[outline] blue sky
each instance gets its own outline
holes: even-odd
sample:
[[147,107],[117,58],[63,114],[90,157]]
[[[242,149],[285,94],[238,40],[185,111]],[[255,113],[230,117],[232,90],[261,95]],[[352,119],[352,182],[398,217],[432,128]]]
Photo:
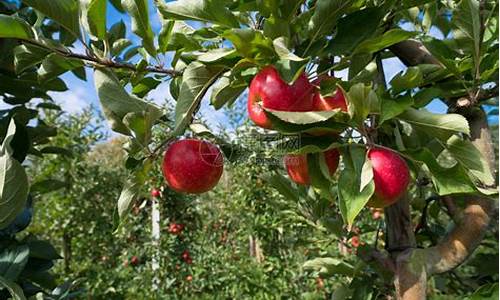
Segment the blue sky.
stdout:
[[[93,82],[93,78],[91,69],[87,69],[87,81],[80,80],[70,73],[63,74],[62,78],[66,83],[69,89],[67,92],[55,92],[50,94],[56,102],[62,106],[64,110],[73,113],[77,113],[87,106],[92,105],[99,108],[99,104]],[[228,119],[223,110],[216,111],[209,105],[209,101],[202,101],[201,114],[212,129],[228,126]],[[127,38],[131,40],[136,44],[140,44],[140,40],[131,32],[130,19],[127,14],[121,14],[108,3],[107,17],[108,23],[108,28],[113,24],[121,20],[123,20],[127,26]],[[385,77],[388,81],[400,72],[405,70],[406,66],[397,58],[392,58],[384,60]],[[147,97],[160,105],[171,99],[167,81],[149,93]],[[158,33],[161,28],[160,22],[151,0],[149,0],[150,14],[150,20],[154,32]],[[434,100],[427,107],[430,111],[438,113],[446,113],[447,108],[445,104],[439,100]],[[431,28],[430,35],[439,38],[444,38],[441,32],[435,28]],[[347,69],[336,73],[336,77],[342,77],[347,80]],[[83,49],[81,45],[76,45],[74,51],[83,53]],[[408,30],[413,29],[411,24],[403,24],[403,29]],[[164,57],[165,62],[169,63],[169,57]],[[246,99],[242,97],[237,101],[245,101]]]

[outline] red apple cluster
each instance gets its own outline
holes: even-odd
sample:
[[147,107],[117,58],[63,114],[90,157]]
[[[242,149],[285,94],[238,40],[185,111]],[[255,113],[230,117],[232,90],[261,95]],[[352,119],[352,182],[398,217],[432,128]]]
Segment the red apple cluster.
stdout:
[[200,194],[208,191],[216,186],[223,173],[223,156],[218,147],[211,143],[206,141],[195,139],[185,139],[176,141],[170,144],[164,155],[162,169],[164,177],[169,187],[175,191],[183,193]]
[[184,250],[182,254],[181,253],[181,258],[184,262],[188,264],[192,264],[192,258],[191,258],[189,250]]
[[[311,83],[304,72],[290,85],[282,79],[278,71],[272,66],[267,66],[258,73],[251,82],[247,106],[249,117],[256,125],[268,129],[272,128],[271,121],[266,113],[265,109],[295,112],[320,111],[339,109],[344,112],[348,110],[346,100],[342,90],[338,89],[333,96],[325,97],[320,94],[319,85],[323,77]],[[374,196],[368,201],[368,206],[380,208],[391,205],[397,201],[406,190],[410,179],[408,166],[404,160],[394,151],[384,148],[370,148],[367,158],[371,161],[373,168],[373,178],[375,186]],[[284,163],[288,174],[293,181],[302,185],[310,185],[311,181],[308,168],[307,154],[294,155],[290,154],[284,157]],[[340,154],[335,148],[322,153],[328,167],[331,177],[338,167]]]
[[174,235],[180,235],[182,232],[185,226],[184,224],[171,223],[168,228],[168,232]]
[[320,94],[319,86],[320,80],[311,83],[304,72],[293,83],[289,84],[282,79],[278,71],[272,66],[268,66],[259,72],[253,79],[250,85],[247,107],[250,119],[259,126],[268,129],[272,128],[272,124],[264,109],[270,109],[280,111],[301,112],[340,109],[346,112],[347,106],[344,95],[341,90],[337,90],[334,96],[324,97]]

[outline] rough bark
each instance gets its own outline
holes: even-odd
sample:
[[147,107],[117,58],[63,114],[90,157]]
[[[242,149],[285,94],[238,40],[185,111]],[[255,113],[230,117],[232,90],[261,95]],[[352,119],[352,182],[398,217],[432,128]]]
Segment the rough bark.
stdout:
[[[494,200],[472,195],[467,197],[465,209],[456,218],[457,222],[455,226],[436,246],[425,249],[416,249],[412,242],[413,238],[408,231],[408,226],[412,226],[409,217],[409,207],[407,199],[403,199],[401,204],[386,209],[388,233],[386,246],[390,252],[396,266],[395,279],[396,295],[398,299],[409,300],[426,299],[426,279],[433,274],[446,272],[455,268],[461,264],[470,256],[480,243],[488,227],[492,214],[495,210],[497,204]],[[458,111],[468,119],[471,132],[471,141],[484,156],[487,160],[492,172],[496,169],[494,150],[486,116],[479,107],[469,106]],[[436,64],[441,65],[419,41],[409,40],[393,45],[390,50],[408,66],[413,66],[419,64]],[[448,101],[449,106],[454,109],[460,106],[454,101]],[[469,102],[475,104],[475,98]],[[454,201],[451,197],[447,201]]]
[[418,264],[418,261],[413,262],[413,254],[416,248],[416,242],[411,219],[409,201],[408,195],[405,195],[401,200],[385,209],[386,233],[386,249],[389,253],[394,263],[394,283],[396,290],[396,295],[398,299],[409,299],[416,300],[425,299],[426,291],[426,274],[424,266]]

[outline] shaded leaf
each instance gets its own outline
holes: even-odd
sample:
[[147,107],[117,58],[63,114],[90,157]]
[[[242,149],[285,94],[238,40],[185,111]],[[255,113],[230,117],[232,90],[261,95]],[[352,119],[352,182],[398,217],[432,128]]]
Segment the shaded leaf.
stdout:
[[429,112],[424,109],[417,110],[412,108],[410,108],[398,116],[398,118],[423,129],[429,134],[445,141],[454,133],[463,133],[469,135],[469,125],[467,121],[463,116],[456,114],[437,114]]
[[30,27],[28,23],[23,20],[19,18],[14,17],[0,14],[0,38],[12,38],[28,40],[33,38],[33,34]]
[[182,82],[175,110],[175,124],[174,135],[179,135],[183,133],[188,125],[191,121],[194,114],[199,106],[202,99],[209,88],[218,78],[222,74],[223,68],[218,66],[210,67],[196,61],[188,65],[188,67],[183,71]]
[[350,54],[360,43],[374,34],[384,14],[382,7],[371,7],[373,8],[368,8],[358,11],[356,11],[341,18],[337,25],[337,32],[334,38],[329,43],[327,47],[328,52],[336,55],[345,54]]
[[22,165],[13,157],[13,150],[10,145],[11,140],[13,139],[16,131],[16,126],[13,118],[10,122],[7,132],[0,150],[0,229],[7,227],[24,208],[27,199],[29,187],[28,182],[28,178]]
[[400,29],[391,29],[383,34],[383,35],[366,40],[359,44],[359,46],[355,49],[354,53],[373,53],[379,51],[388,47],[395,44],[408,39],[415,36],[417,32],[411,32]]
[[[341,152],[343,155],[344,168],[340,174],[338,182],[338,190],[340,211],[344,220],[347,224],[352,225],[357,215],[358,215],[374,193],[375,187],[374,183],[369,173],[370,169],[368,165],[365,165],[366,156],[366,152],[365,148],[352,146]],[[363,183],[364,187],[362,189],[361,187]]]
[[342,120],[346,121],[347,115],[339,109],[332,110],[328,111],[315,111],[303,112],[281,111],[265,108],[266,111],[274,115],[280,119],[286,122],[294,124],[308,124],[321,122],[335,117],[336,120]]
[[154,112],[154,115],[161,116],[162,114],[161,110],[151,103],[145,101],[127,93],[123,87],[120,84],[117,77],[112,71],[104,69],[96,69],[94,75],[95,84],[101,105],[104,113],[112,129],[117,132],[127,135],[130,135],[130,129],[124,124],[122,120],[125,115],[131,112],[139,112],[147,111]]
[[104,40],[106,36],[106,0],[80,0],[81,22],[86,29],[90,34],[93,37],[100,40]]
[[388,120],[392,119],[392,118],[396,117],[405,111],[413,105],[413,99],[409,96],[404,96],[396,99],[382,98],[381,111],[379,124],[381,124]]
[[227,7],[223,6],[216,2],[207,0],[192,0],[174,1],[166,4],[163,0],[154,0],[160,14],[166,19],[185,20],[195,20],[217,24],[228,27],[239,27],[239,24],[236,18]]
[[213,87],[211,96],[210,100],[215,109],[219,109],[227,103],[230,105],[237,99],[246,88],[246,85],[240,85],[235,87],[231,86],[231,80],[228,76],[230,75],[227,71],[217,82]]
[[154,43],[154,36],[149,19],[148,0],[122,0],[121,4],[124,9],[130,14],[132,23],[132,30],[134,33],[142,38],[142,45],[151,56],[156,56],[156,49]]
[[452,156],[464,167],[472,174],[474,178],[478,180],[483,184],[489,186],[495,184],[495,180],[492,175],[492,170],[490,170],[489,166],[485,158],[479,150],[469,141],[461,139],[458,136],[454,135],[447,141],[446,147]]
[[39,11],[48,17],[60,24],[76,37],[80,37],[79,16],[79,2],[75,0],[53,0],[49,1],[43,0],[23,0],[24,3],[30,6]]

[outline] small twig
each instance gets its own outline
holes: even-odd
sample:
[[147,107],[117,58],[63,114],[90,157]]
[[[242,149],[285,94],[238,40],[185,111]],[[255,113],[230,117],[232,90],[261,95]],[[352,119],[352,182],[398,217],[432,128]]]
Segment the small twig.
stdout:
[[415,229],[415,234],[416,234],[422,229],[426,229],[426,231],[428,227],[427,220],[427,215],[428,207],[432,201],[436,201],[440,200],[440,197],[438,196],[432,196],[426,199],[426,201],[425,206],[424,206],[420,220]]

